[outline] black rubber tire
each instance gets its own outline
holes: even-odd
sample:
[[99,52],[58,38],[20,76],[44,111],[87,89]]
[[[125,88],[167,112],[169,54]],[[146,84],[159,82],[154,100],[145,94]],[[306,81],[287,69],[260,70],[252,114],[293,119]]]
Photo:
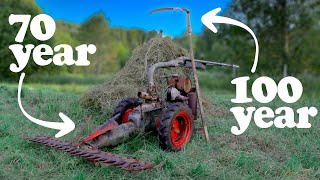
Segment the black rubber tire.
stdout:
[[119,113],[120,113],[119,119],[118,117],[117,120],[116,120],[118,124],[122,124],[122,118],[123,114],[127,111],[129,107],[135,106],[135,107],[140,105],[139,99],[137,98],[128,98],[124,99],[118,103],[118,104],[114,110],[112,114],[112,118],[113,117]]
[[[159,134],[159,141],[161,149],[174,152],[180,151],[180,150],[187,145],[190,140],[193,134],[194,130],[194,125],[192,112],[190,108],[185,104],[181,103],[172,103],[167,106],[163,111],[162,117],[161,117],[159,129],[158,128]],[[190,132],[191,134],[182,147],[178,148],[176,148],[173,144],[171,140],[171,129],[173,121],[180,112],[182,112],[182,111],[186,112],[189,115],[190,119],[191,128]]]

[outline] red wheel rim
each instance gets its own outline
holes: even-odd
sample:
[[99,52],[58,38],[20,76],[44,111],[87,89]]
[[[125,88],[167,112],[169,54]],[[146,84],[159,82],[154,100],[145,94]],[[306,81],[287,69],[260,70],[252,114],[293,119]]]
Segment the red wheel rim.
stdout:
[[177,114],[177,115],[173,120],[171,127],[171,139],[173,146],[177,147],[175,148],[180,148],[186,144],[191,135],[191,120],[189,116],[186,112],[181,112]]
[[123,115],[122,118],[122,123],[127,123],[128,122],[128,118],[130,113],[134,111],[132,110],[136,107],[132,106],[130,107],[129,107]]

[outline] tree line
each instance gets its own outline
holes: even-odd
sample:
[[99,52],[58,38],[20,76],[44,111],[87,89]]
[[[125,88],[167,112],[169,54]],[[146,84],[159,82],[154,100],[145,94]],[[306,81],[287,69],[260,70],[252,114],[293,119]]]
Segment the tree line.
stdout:
[[[221,15],[228,17],[233,18],[242,22],[249,26],[255,33],[258,39],[260,48],[259,61],[256,73],[272,75],[281,75],[285,66],[287,66],[289,76],[303,73],[320,75],[320,23],[319,19],[320,7],[320,0],[266,0],[261,1],[243,0],[233,0],[226,11]],[[212,59],[217,58],[223,61],[237,63],[241,66],[240,71],[244,74],[249,74],[253,62],[255,50],[255,45],[251,36],[248,32],[238,27],[222,24],[218,24],[217,28],[219,32],[215,34],[205,27],[202,33],[197,37],[196,48],[197,56],[201,56],[205,58]]]

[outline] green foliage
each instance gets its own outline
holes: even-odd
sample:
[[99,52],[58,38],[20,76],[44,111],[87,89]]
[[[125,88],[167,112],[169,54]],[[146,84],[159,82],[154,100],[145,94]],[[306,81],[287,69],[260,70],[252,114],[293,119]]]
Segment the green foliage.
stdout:
[[302,52],[301,51],[303,58],[304,56],[304,62],[302,63],[303,67],[304,67],[303,72],[309,74],[320,74],[320,61],[318,60],[320,56],[320,49],[319,45],[320,39],[320,27],[317,27],[313,28],[309,31],[306,34],[301,44],[305,45],[304,46],[304,48]]
[[[308,72],[309,73],[320,73],[319,63],[317,59],[320,50],[320,46],[314,44],[319,41],[320,35],[319,27],[316,23],[319,16],[319,11],[320,5],[317,1],[287,0],[258,1],[244,0],[233,0],[228,8],[222,15],[239,20],[253,29],[259,41],[260,51],[257,72],[261,74],[267,73],[270,75],[282,75],[284,63],[288,65],[288,71],[290,75]],[[232,62],[240,64],[242,74],[248,74],[254,59],[255,48],[250,34],[244,30],[235,26],[221,24],[216,27],[219,31],[216,35],[206,28],[198,38],[196,49],[196,55],[204,57],[208,59],[220,59],[226,62]]]
[[[42,13],[41,9],[38,6],[33,0],[1,0],[0,3],[1,10],[0,13],[0,40],[1,44],[0,53],[0,80],[7,79],[14,79],[18,77],[18,74],[10,71],[9,67],[11,63],[17,63],[16,59],[11,51],[8,47],[12,44],[18,44],[15,41],[16,34],[17,34],[21,26],[21,23],[17,23],[11,26],[8,21],[10,14],[29,14],[33,17],[37,15]],[[22,71],[28,74],[34,73],[41,69],[45,72],[46,71],[53,71],[52,66],[44,68],[39,66],[34,63],[31,56],[27,67]],[[29,30],[28,30],[24,39],[22,45],[30,44],[34,44],[36,46],[43,43],[50,45],[53,45],[51,40],[43,42],[38,40],[34,38]]]
[[86,44],[93,44],[97,46],[97,51],[91,58],[90,66],[86,67],[85,70],[88,73],[102,74],[101,73],[106,70],[103,68],[108,68],[108,72],[112,71],[112,69],[117,69],[116,65],[117,65],[116,61],[111,57],[113,57],[112,46],[111,46],[113,38],[110,34],[110,23],[105,18],[104,14],[99,13],[93,15],[88,19],[79,27],[79,31],[77,37],[80,42]]
[[96,45],[97,51],[92,57],[91,66],[79,70],[78,73],[84,72],[92,74],[103,74],[117,71],[119,68],[124,66],[126,62],[129,57],[129,53],[136,47],[154,36],[156,33],[155,31],[145,32],[139,29],[130,29],[126,30],[122,28],[111,28],[109,19],[107,19],[103,13],[97,13],[92,16],[88,19],[80,26],[78,30],[78,34],[76,38],[81,44],[84,43],[88,44],[91,43]]
[[[56,21],[56,30],[53,39],[54,42],[53,45],[56,46],[60,44],[67,44],[71,46],[74,50],[79,44],[80,46],[80,42],[76,40],[76,34],[78,31],[79,25],[62,21],[63,20],[58,20],[60,21]],[[76,72],[77,68],[78,67],[72,66],[68,66],[64,65],[64,66],[59,67],[59,72],[68,72],[73,73],[71,72]],[[77,52],[77,51],[73,51],[73,56],[75,59]],[[64,51],[62,50],[61,50],[57,53],[61,53]]]
[[116,48],[118,52],[117,52],[118,54],[117,55],[119,62],[119,64],[121,68],[124,67],[125,63],[126,64],[129,52],[128,53],[128,48],[121,42],[119,42],[114,45],[115,50]]
[[126,29],[120,28],[114,27],[116,28],[111,28],[111,32],[110,36],[112,36],[114,40],[112,41],[114,42],[113,49],[116,53],[116,58],[120,66],[120,68],[124,67],[129,58],[129,56],[132,50],[138,46],[149,40],[157,35],[157,31],[150,31],[146,32],[140,29]]

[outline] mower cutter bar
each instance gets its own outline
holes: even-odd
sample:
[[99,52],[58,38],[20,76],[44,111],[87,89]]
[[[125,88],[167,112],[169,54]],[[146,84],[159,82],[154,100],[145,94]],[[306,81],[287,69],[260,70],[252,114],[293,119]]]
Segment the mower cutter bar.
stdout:
[[67,141],[65,142],[54,138],[43,136],[37,136],[33,138],[26,138],[26,140],[40,144],[41,144],[52,147],[59,150],[66,152],[70,154],[80,156],[94,163],[97,163],[101,165],[110,166],[114,166],[120,168],[124,170],[133,171],[138,171],[156,168],[160,167],[163,164],[156,165],[152,163],[145,161],[141,161],[133,158],[120,156],[106,152],[101,151],[96,149],[84,149],[71,143]]

